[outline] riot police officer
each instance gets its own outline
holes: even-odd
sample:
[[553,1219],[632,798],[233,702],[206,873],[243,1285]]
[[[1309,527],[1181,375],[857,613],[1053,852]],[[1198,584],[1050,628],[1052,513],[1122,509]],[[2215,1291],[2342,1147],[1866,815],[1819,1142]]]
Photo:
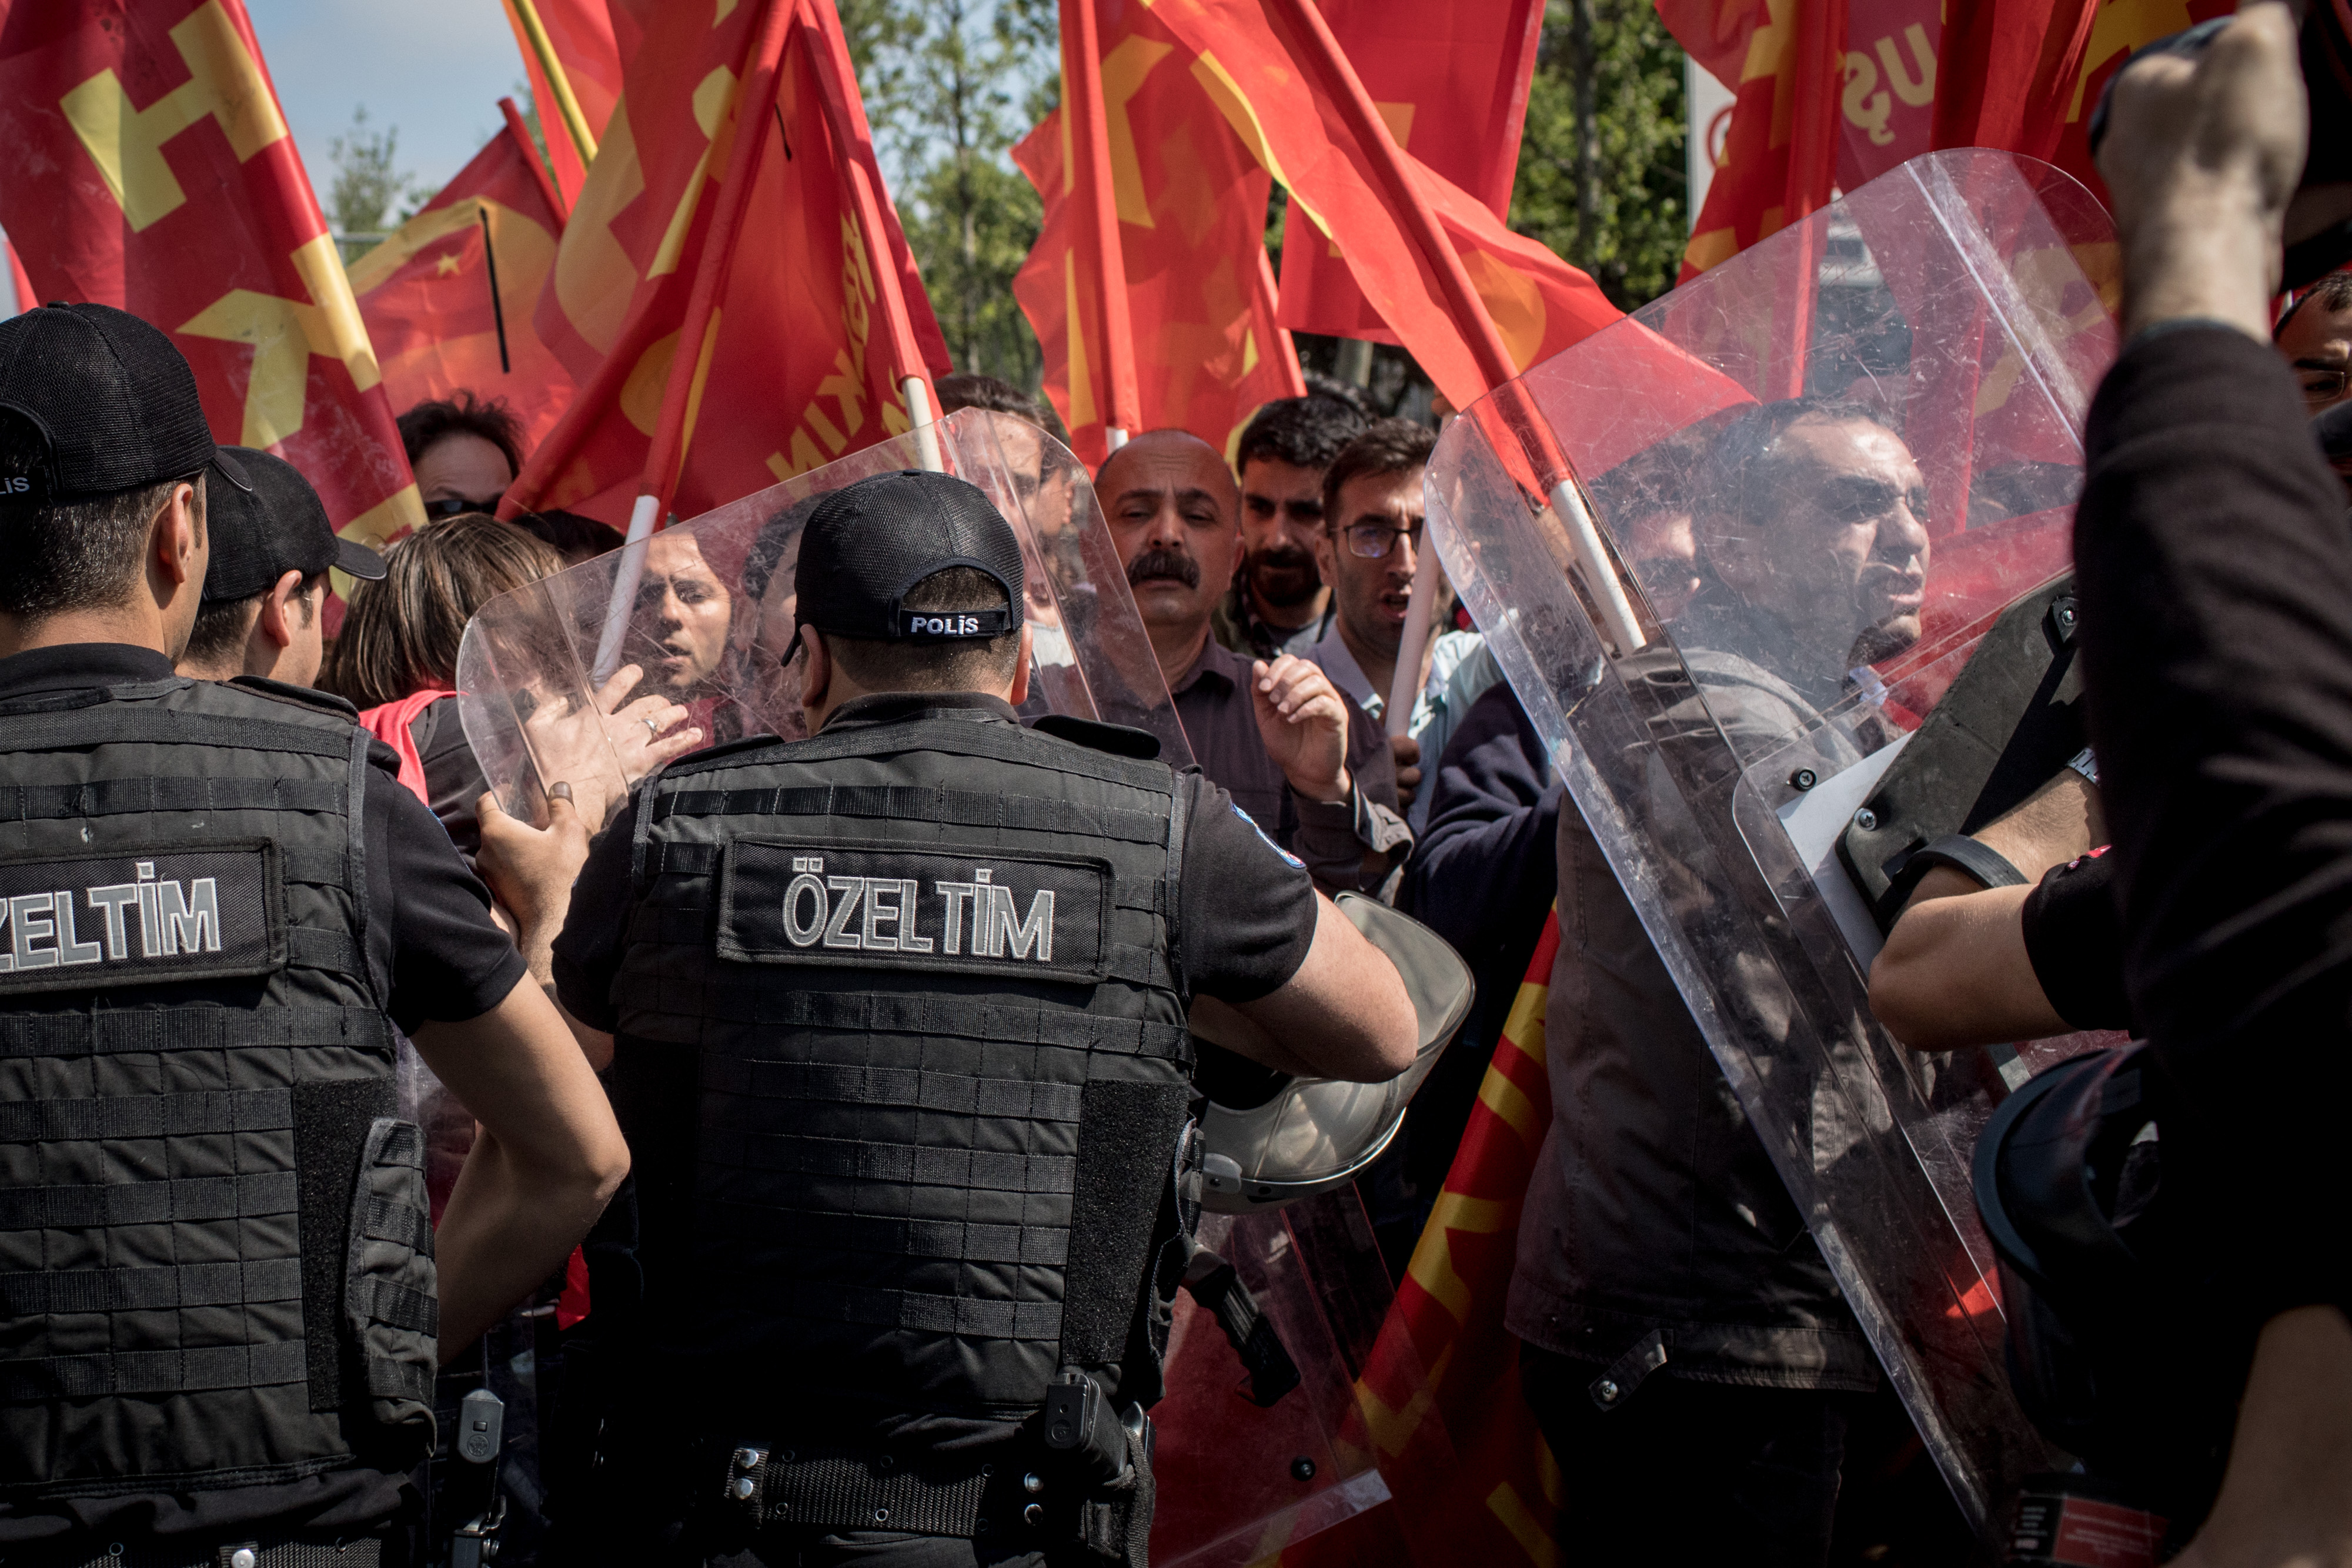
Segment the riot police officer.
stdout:
[[797,563],[796,643],[810,738],[745,740],[676,762],[648,783],[588,852],[552,961],[558,996],[594,1052],[610,1037],[612,1091],[636,1161],[646,1325],[635,1408],[608,1425],[604,1473],[646,1494],[677,1562],[1139,1563],[1151,1513],[1148,1423],[1194,1204],[1187,1005],[1222,1009],[1223,1035],[1277,1069],[1376,1082],[1412,1062],[1418,1028],[1399,974],[1217,785],[1155,761],[1144,734],[1059,717],[1019,724],[1031,664],[1021,552],[1011,527],[975,486],[913,470],[870,477],[826,496],[811,512]]
[[[209,435],[191,370],[160,330],[104,306],[47,306],[0,324],[0,1556],[12,1564],[372,1564],[401,1561],[408,1470],[430,1446],[435,1350],[454,1354],[562,1260],[626,1170],[626,1149],[575,1043],[490,916],[488,897],[345,703],[258,677],[215,685],[174,674],[207,578],[206,487],[250,483]],[[484,1131],[435,1239],[427,1220],[417,1128],[395,1116],[394,1026],[481,1119]]]

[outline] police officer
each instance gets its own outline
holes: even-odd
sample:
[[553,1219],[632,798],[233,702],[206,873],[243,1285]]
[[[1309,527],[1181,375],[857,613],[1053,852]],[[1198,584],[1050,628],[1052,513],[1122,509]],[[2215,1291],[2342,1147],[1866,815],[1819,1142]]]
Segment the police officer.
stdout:
[[1398,973],[1215,784],[1151,759],[1156,744],[1138,732],[1055,717],[1021,727],[1030,664],[1020,550],[1011,528],[974,486],[914,470],[870,477],[829,495],[811,513],[797,564],[797,646],[810,738],[747,740],[676,762],[647,784],[589,852],[553,954],[557,994],[579,1030],[613,1037],[612,1091],[637,1162],[647,1339],[638,1407],[608,1427],[604,1474],[644,1485],[680,1562],[919,1563],[1139,1562],[1151,1511],[1145,1406],[1158,1397],[1169,1301],[1184,1264],[1198,1179],[1191,1166],[1188,1004],[1220,1009],[1226,1035],[1276,1069],[1376,1082],[1411,1064],[1417,1025]]
[[[368,1564],[403,1561],[406,1472],[430,1447],[435,1353],[452,1354],[562,1261],[626,1169],[626,1150],[575,1042],[490,916],[486,894],[341,701],[257,677],[214,685],[175,675],[207,575],[206,490],[251,483],[209,435],[191,370],[160,330],[105,306],[47,306],[0,324],[0,1558],[14,1564]],[[393,1027],[400,1027],[485,1127],[436,1237],[427,1223],[417,1129],[395,1118]]]

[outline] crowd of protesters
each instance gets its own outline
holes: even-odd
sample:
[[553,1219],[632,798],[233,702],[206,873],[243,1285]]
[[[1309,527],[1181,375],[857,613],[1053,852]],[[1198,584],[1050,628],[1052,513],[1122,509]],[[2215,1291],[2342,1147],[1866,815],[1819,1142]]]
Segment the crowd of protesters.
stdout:
[[[609,758],[630,789],[777,730],[847,747],[917,668],[872,640],[835,644],[797,529],[819,529],[809,501],[779,511],[740,560],[689,530],[656,536],[632,576],[633,651],[576,714],[531,715],[544,819],[510,817],[467,735],[458,667],[468,623],[510,596],[622,548],[610,525],[562,511],[500,518],[529,454],[495,399],[460,393],[398,422],[428,520],[379,556],[336,539],[317,496],[290,465],[184,429],[192,389],[168,342],[119,311],[45,307],[0,329],[0,470],[25,540],[0,564],[0,814],[27,835],[0,860],[11,926],[0,999],[50,952],[110,963],[56,891],[8,878],[83,852],[34,829],[106,813],[152,816],[141,882],[203,872],[203,888],[261,885],[292,968],[214,964],[185,925],[171,1028],[202,1032],[205,1007],[270,978],[289,1040],[335,1011],[382,1009],[425,1081],[430,1224],[438,1224],[438,1310],[415,1260],[437,1249],[389,1186],[350,1210],[383,1305],[340,1368],[331,1347],[243,1415],[279,1437],[210,1436],[225,1467],[263,1477],[241,1512],[167,1480],[11,1501],[0,1473],[0,1559],[128,1562],[109,1532],[203,1544],[203,1561],[291,1564],[326,1536],[401,1561],[385,1524],[417,1454],[328,1433],[339,1400],[435,1404],[402,1333],[437,1335],[445,1364],[521,1299],[560,1313],[579,1346],[626,1332],[634,1224],[682,1200],[657,1182],[623,1188],[631,1145],[590,1071],[613,1068],[613,1013],[605,994],[646,933],[681,911],[636,902],[657,878],[711,872],[679,824],[701,810],[751,810],[714,790],[607,799]],[[1218,927],[1213,960],[1246,1004],[1305,986],[1333,1012],[1318,894],[1378,900],[1426,924],[1475,975],[1477,999],[1394,1139],[1355,1185],[1391,1274],[1401,1279],[1442,1190],[1549,911],[1562,936],[1549,975],[1549,1130],[1524,1195],[1505,1326],[1559,1472],[1561,1547],[1592,1560],[1822,1562],[1909,1439],[1869,1337],[1495,652],[1442,581],[1425,526],[1423,492],[1438,435],[1334,382],[1260,408],[1228,454],[1182,430],[1146,430],[1116,448],[1089,477],[1201,787],[1289,868],[1157,893],[1122,871],[1118,899]],[[2336,1220],[2299,1236],[2301,1200],[2266,1189],[2242,1062],[2294,1034],[2290,1172],[2315,1184],[2341,1075],[2343,501],[2305,422],[2352,398],[2352,279],[2339,273],[2254,320],[2228,267],[2167,260],[2161,171],[2120,180],[2132,335],[2094,413],[2078,541],[2095,756],[2087,751],[1969,836],[1921,862],[1870,977],[1870,1005],[1894,1038],[1926,1053],[2009,1044],[2076,1030],[2128,1030],[2154,1040],[2178,1113],[2178,1169],[2208,1182],[2181,1224],[2243,1228],[2262,1243],[2245,1264],[2247,1413],[2217,1509],[2215,1561],[2263,1562],[2263,1531],[2340,1562],[2350,1387]],[[1922,456],[1879,404],[1844,392],[1750,404],[1639,455],[1595,484],[1647,613],[1707,697],[1708,719],[1735,748],[1810,728],[1848,767],[1865,752],[1819,719],[1919,638],[1934,547]],[[146,1197],[81,1197],[124,1177],[96,1168],[10,1166],[0,1214],[8,1243],[98,1215],[113,1251],[0,1255],[0,1319],[52,1324],[0,1398],[171,1391],[194,1428],[238,1417],[206,1412],[245,1372],[164,1372],[60,1325],[69,1309],[198,1312],[223,1301],[319,1308],[335,1290],[310,1273],[317,1153],[394,1163],[374,1101],[322,1102],[296,1082],[280,1153],[284,1183],[204,1142],[261,1127],[287,1087],[229,1050],[216,1071],[126,1065],[157,1057],[100,1012],[10,1013],[0,1053],[57,1065],[47,1080],[10,1079],[7,1138],[68,1147],[42,1098],[98,1108],[144,1096],[184,1149],[136,1174]],[[209,1299],[184,1258],[141,1258],[131,1208],[231,1214],[305,1229],[303,1269],[215,1260],[236,1277]],[[2202,114],[2213,134],[2261,139],[2244,103],[2278,40],[2252,18],[2194,75],[2120,112]],[[1053,484],[1048,416],[1018,389],[958,373],[938,383],[941,411],[995,414],[1014,496]],[[1003,614],[1018,624],[1019,576],[971,569],[901,583],[889,613]],[[612,1479],[548,1446],[549,1560],[599,1560],[579,1530]],[[255,830],[204,863],[174,837],[203,810],[253,810]],[[1030,694],[1028,666],[1002,673],[975,652],[935,658],[1003,709]],[[215,777],[170,750],[199,731],[222,755],[301,758]],[[915,1220],[875,1217],[844,1251],[914,1247]],[[722,1006],[703,969],[680,966],[668,984],[681,1011]],[[348,851],[319,835],[322,781],[348,791]],[[733,1449],[728,1485],[784,1486],[757,1445]],[[71,1416],[6,1450],[118,1439]],[[848,1561],[859,1542],[692,1561]],[[1364,1021],[1350,1061],[1367,1080],[1394,1073]],[[915,952],[911,906],[864,916],[899,921]]]

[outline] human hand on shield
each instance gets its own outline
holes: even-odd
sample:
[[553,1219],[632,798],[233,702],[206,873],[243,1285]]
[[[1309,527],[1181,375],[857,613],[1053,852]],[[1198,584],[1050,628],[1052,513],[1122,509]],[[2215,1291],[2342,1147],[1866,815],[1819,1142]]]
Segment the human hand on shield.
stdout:
[[615,803],[609,768],[596,753],[600,740],[619,765],[621,788],[631,788],[664,763],[699,746],[704,738],[701,728],[685,724],[689,709],[659,695],[625,700],[643,677],[642,667],[634,664],[622,666],[595,692],[591,707],[547,703],[525,720],[524,727],[541,777],[569,780],[582,816],[592,824],[602,824]]
[[591,831],[575,806],[572,786],[561,780],[548,785],[548,825],[537,828],[505,812],[493,791],[483,794],[477,805],[481,839],[475,866],[499,904],[514,915],[516,941],[535,979],[545,985],[551,978],[551,944],[568,912],[572,887],[587,855]]
[[2279,285],[2284,221],[2305,163],[2309,120],[2297,53],[2297,21],[2284,4],[2250,4],[2198,54],[2152,52],[2128,65],[2114,83],[2097,164],[2110,189],[2125,262],[2126,329],[2135,332],[2165,320],[2202,319],[2225,322],[2267,343],[2271,300]]
[[1293,790],[1303,799],[1323,803],[1346,801],[1353,788],[1346,764],[1349,725],[1345,701],[1318,665],[1287,653],[1270,663],[1256,660],[1252,666],[1252,695],[1255,717],[1264,744]]

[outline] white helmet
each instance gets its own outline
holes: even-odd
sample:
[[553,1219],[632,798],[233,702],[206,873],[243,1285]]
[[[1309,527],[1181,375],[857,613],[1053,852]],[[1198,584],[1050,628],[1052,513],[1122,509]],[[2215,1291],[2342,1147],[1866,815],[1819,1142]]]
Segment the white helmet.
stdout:
[[1383,1152],[1395,1134],[1411,1098],[1467,1017],[1475,995],[1470,969],[1448,944],[1426,926],[1370,897],[1342,892],[1335,902],[1362,934],[1393,962],[1414,1004],[1421,1041],[1415,1060],[1404,1072],[1382,1083],[1363,1083],[1296,1077],[1256,1067],[1204,1039],[1196,1081],[1210,1102],[1202,1118],[1203,1208],[1221,1213],[1245,1213],[1274,1208],[1350,1182]]

